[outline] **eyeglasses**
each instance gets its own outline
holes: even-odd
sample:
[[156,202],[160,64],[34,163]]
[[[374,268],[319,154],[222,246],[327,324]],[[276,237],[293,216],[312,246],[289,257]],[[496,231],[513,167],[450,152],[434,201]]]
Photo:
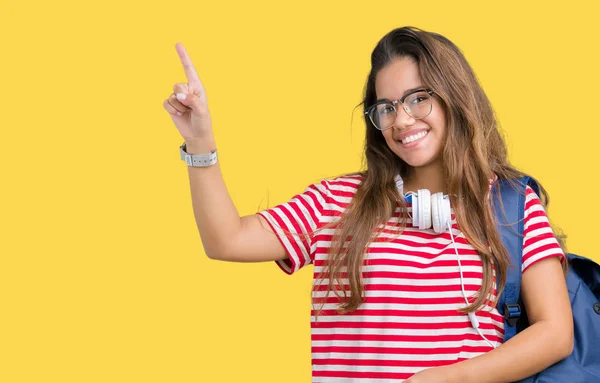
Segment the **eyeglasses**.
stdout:
[[422,89],[414,91],[395,101],[380,101],[366,109],[364,114],[369,116],[370,120],[376,128],[383,131],[392,127],[397,116],[397,104],[401,103],[404,109],[408,115],[416,119],[422,119],[428,116],[432,110],[432,96],[435,92],[429,89]]

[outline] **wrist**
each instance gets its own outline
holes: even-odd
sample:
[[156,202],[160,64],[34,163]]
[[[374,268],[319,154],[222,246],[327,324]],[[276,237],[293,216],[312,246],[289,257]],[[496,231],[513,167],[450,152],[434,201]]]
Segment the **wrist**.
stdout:
[[214,138],[215,137],[209,136],[205,137],[197,137],[185,139],[185,145],[187,154],[202,154],[210,152],[216,149],[216,146]]

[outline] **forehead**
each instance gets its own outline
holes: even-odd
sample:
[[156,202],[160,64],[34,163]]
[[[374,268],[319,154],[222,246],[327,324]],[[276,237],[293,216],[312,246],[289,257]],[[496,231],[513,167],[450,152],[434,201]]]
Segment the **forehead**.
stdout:
[[413,59],[404,57],[405,58],[396,58],[378,72],[375,80],[375,84],[377,99],[387,98],[391,100],[401,98],[407,90],[421,86],[423,82],[419,72],[418,64]]

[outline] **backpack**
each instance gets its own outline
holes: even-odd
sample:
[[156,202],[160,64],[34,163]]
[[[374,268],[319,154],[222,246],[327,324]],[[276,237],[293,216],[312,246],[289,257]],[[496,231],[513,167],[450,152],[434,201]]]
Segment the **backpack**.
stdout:
[[[567,357],[533,376],[519,381],[519,383],[544,383],[567,382],[572,383],[587,382],[600,382],[600,265],[589,258],[567,253],[568,271],[566,281],[573,314],[574,326],[574,351]],[[492,199],[499,232],[503,242],[511,256],[514,267],[508,267],[506,285],[499,299],[497,307],[500,314],[504,316],[505,334],[504,343],[528,326],[526,313],[519,297],[521,280],[521,271],[525,201],[525,193],[527,184],[539,195],[539,188],[535,180],[527,176],[512,182],[499,179],[493,187],[499,187],[504,208],[503,212],[494,189]]]

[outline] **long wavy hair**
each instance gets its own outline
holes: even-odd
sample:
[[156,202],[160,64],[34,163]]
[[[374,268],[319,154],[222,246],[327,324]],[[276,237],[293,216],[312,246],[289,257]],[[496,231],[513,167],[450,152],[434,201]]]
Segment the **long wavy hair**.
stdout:
[[[392,30],[378,42],[371,55],[371,67],[364,92],[363,111],[376,102],[375,78],[380,70],[397,58],[409,58],[416,62],[425,86],[433,90],[446,115],[446,134],[441,155],[444,170],[445,194],[449,195],[458,225],[470,244],[479,252],[483,267],[482,285],[471,304],[460,311],[472,312],[484,305],[494,291],[494,267],[500,278],[496,282],[497,293],[495,304],[505,285],[506,269],[510,262],[510,257],[500,238],[488,197],[490,180],[494,174],[500,179],[513,179],[525,175],[508,163],[506,147],[491,105],[468,62],[456,45],[442,35],[409,26]],[[405,178],[411,168],[389,148],[381,132],[366,117],[366,137],[362,171],[350,175],[360,175],[362,179],[352,200],[338,220],[326,226],[336,228],[329,254],[322,270],[316,279],[314,289],[323,290],[322,282],[328,279],[325,297],[318,300],[313,293],[313,304],[320,302],[321,306],[314,314],[318,316],[331,291],[339,298],[338,313],[347,313],[356,310],[363,301],[364,287],[362,273],[365,251],[376,236],[380,225],[385,225],[399,206],[405,212],[407,207],[393,179],[398,173]],[[540,199],[546,208],[550,202],[548,194],[540,183]],[[559,242],[565,251],[564,236],[558,235]],[[406,225],[405,220],[399,220],[399,233]],[[566,262],[563,266],[566,273]]]

